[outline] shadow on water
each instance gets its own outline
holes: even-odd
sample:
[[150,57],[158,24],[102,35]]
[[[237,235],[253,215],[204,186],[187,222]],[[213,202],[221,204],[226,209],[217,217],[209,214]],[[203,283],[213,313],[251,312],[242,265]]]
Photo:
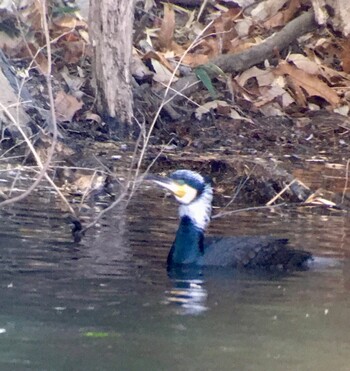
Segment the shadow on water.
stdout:
[[209,233],[224,235],[271,233],[290,238],[293,245],[311,250],[314,254],[327,257],[336,257],[305,271],[286,275],[256,274],[225,270],[188,271],[168,276],[165,266],[166,257],[177,227],[176,208],[173,202],[139,194],[127,210],[115,209],[87,234],[80,244],[72,243],[69,228],[55,200],[51,199],[42,210],[38,205],[43,205],[34,197],[26,203],[16,205],[1,214],[0,237],[1,249],[0,292],[1,300],[0,323],[0,369],[25,370],[111,370],[115,369],[172,370],[233,370],[315,370],[348,370],[350,343],[348,332],[350,278],[349,247],[346,242],[350,233],[346,214],[319,215],[297,211],[244,213],[214,221]]

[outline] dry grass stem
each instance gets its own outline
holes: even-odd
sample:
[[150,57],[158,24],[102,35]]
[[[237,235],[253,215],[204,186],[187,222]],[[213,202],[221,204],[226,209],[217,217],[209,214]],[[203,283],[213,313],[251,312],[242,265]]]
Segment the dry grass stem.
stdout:
[[271,205],[284,193],[289,189],[290,189],[291,185],[298,181],[299,180],[295,179],[288,184],[276,195],[269,201],[266,204],[266,206],[270,206]]
[[344,201],[347,189],[348,189],[349,175],[349,171],[350,159],[347,160],[346,169],[345,181],[344,190],[343,188],[341,203],[344,203]]
[[267,209],[271,210],[272,209],[281,207],[286,205],[286,203],[282,203],[278,204],[269,206],[263,206],[249,207],[241,209],[232,210],[232,211],[221,212],[213,216],[212,219],[215,219],[230,215],[243,212],[261,210]]

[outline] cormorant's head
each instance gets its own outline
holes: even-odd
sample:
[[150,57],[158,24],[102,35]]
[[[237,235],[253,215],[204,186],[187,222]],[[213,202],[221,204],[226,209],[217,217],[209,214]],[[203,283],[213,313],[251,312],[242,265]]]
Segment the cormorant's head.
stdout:
[[162,187],[170,191],[175,197],[180,204],[179,213],[180,218],[186,217],[191,219],[193,223],[198,229],[203,230],[206,228],[210,220],[213,194],[211,183],[198,173],[190,170],[177,170],[168,177],[154,176],[147,176],[146,179],[151,180]]
[[199,198],[203,193],[206,189],[211,188],[210,182],[206,180],[203,176],[196,172],[189,170],[177,170],[169,175],[169,177],[153,176],[148,176],[147,178],[152,181],[164,188],[169,190],[175,197],[178,202],[185,205],[188,205]]

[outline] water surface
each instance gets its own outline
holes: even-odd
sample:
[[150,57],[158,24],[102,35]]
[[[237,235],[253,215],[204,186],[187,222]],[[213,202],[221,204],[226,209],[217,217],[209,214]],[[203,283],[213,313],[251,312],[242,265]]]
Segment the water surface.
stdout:
[[109,214],[77,245],[70,240],[69,227],[64,221],[64,214],[54,196],[43,205],[44,196],[39,193],[30,200],[2,212],[0,230],[1,255],[0,284],[1,307],[0,316],[0,370],[279,370],[349,370],[350,352],[349,320],[350,314],[350,263],[346,258],[349,254],[349,218],[341,212],[330,212],[324,215],[306,210],[278,210],[241,213],[214,220],[209,233],[223,235],[272,233],[278,236],[289,237],[293,245],[311,250],[314,254],[338,259],[329,259],[308,271],[282,276],[262,274],[246,274],[234,271],[209,271],[198,277],[168,277],[165,268],[165,260],[177,226],[175,203],[170,199],[162,199],[161,192],[151,197],[145,189],[136,196],[127,210],[115,209]]

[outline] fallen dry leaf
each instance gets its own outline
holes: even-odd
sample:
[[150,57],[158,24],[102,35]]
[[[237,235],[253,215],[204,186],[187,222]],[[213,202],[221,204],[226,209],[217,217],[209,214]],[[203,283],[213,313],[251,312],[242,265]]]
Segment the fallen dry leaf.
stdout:
[[83,119],[85,120],[89,120],[94,121],[98,124],[101,124],[102,122],[102,117],[97,114],[90,111],[88,111],[83,114]]
[[37,31],[42,32],[42,28],[43,6],[46,4],[39,0],[32,0],[34,1],[29,1],[26,5],[27,6],[21,5],[21,7],[19,13],[20,18],[24,24],[31,27]]
[[58,17],[54,18],[52,23],[59,27],[64,28],[74,29],[77,27],[82,27],[86,29],[87,29],[87,24],[84,20],[80,20],[73,14],[65,14]]
[[35,64],[37,68],[41,73],[45,75],[47,74],[49,69],[48,62],[47,58],[42,51],[37,49],[37,48],[34,44],[30,43],[29,43],[27,47],[31,50],[32,54],[28,53],[28,50],[22,49],[23,52],[28,54],[28,56],[35,56]]
[[264,1],[258,3],[258,4],[251,12],[252,17],[257,21],[264,21],[272,17],[280,11],[280,9],[290,0],[266,0]]
[[283,111],[278,103],[269,103],[271,104],[267,104],[259,108],[260,113],[261,113],[265,116],[269,117],[278,116],[285,116],[285,112]]
[[186,54],[183,59],[183,63],[190,65],[191,67],[195,67],[201,64],[207,63],[211,59],[219,54],[219,45],[218,41],[214,38],[209,38],[207,39],[203,39],[198,45],[195,49],[192,49],[191,53]]
[[216,110],[218,114],[234,119],[244,120],[245,121],[252,122],[252,120],[240,115],[230,104],[225,101],[219,100],[215,100],[208,102],[196,108],[195,114],[196,118],[200,120],[201,119],[203,115],[210,113],[211,110]]
[[164,66],[164,67],[173,72],[174,70],[173,66],[169,63],[167,59],[161,52],[149,51],[144,55],[142,59],[145,60],[150,60],[153,65],[153,61],[157,61]]
[[317,74],[321,72],[320,66],[315,62],[311,60],[307,57],[301,54],[291,54],[287,56],[287,61],[291,62],[297,67],[305,72],[306,72],[313,75]]
[[[274,78],[273,74],[269,71],[264,70],[259,68],[255,66],[252,67],[246,70],[235,78],[237,82],[240,86],[244,87],[248,80],[252,78],[260,79],[260,82],[265,81],[264,85],[271,84],[274,79]],[[268,80],[268,83],[265,82]]]
[[295,102],[293,98],[290,95],[285,89],[277,85],[273,84],[272,86],[268,87],[264,87],[260,88],[261,94],[260,100],[255,103],[255,106],[259,108],[265,105],[270,102],[276,101],[280,102],[280,106],[284,108]]
[[72,74],[69,73],[69,70],[66,66],[62,69],[61,74],[61,75],[65,81],[68,87],[70,92],[75,92],[80,91],[80,89],[84,83],[86,79],[84,77],[76,76]]
[[239,8],[230,8],[227,12],[223,12],[219,17],[215,19],[213,25],[207,31],[204,36],[211,34],[215,34],[218,45],[218,49],[219,49],[221,53],[229,51],[231,48],[231,41],[237,37],[238,35],[234,26],[234,21],[240,16],[241,12]]
[[176,76],[173,76],[173,73],[156,59],[151,59],[152,66],[155,72],[156,73],[152,76],[155,81],[167,84],[171,81],[173,82],[177,80]]
[[277,27],[286,25],[294,16],[296,12],[297,12],[301,5],[299,0],[292,0],[287,4],[286,8],[280,11],[273,16],[271,18],[264,22],[264,28],[269,29]]
[[[235,22],[235,26],[234,26],[238,37],[242,43],[242,39],[244,39],[249,36],[249,31],[253,24],[253,20],[249,17],[244,17],[246,18],[238,19]],[[232,45],[232,40],[231,43]]]
[[209,61],[209,56],[204,54],[188,54],[183,58],[182,62],[187,65],[193,67],[199,66],[199,65],[208,63]]
[[86,44],[83,40],[80,40],[76,41],[62,41],[59,45],[63,47],[64,49],[64,58],[66,62],[70,64],[74,64],[79,62],[82,56],[86,55]]
[[[305,99],[309,96],[316,96],[320,97],[324,99],[332,105],[332,107],[336,107],[339,103],[340,99],[336,92],[319,78],[318,76],[310,74],[304,71],[299,69],[293,65],[283,61],[273,71],[276,75],[281,76],[285,76],[290,84],[293,90],[298,91],[299,99],[303,94],[305,97]],[[304,90],[308,94],[305,95]]]
[[55,101],[55,107],[57,119],[57,121],[62,122],[67,121],[71,122],[76,112],[82,108],[83,104],[83,103],[77,100],[74,96],[66,94],[64,91],[59,91],[56,96]]

